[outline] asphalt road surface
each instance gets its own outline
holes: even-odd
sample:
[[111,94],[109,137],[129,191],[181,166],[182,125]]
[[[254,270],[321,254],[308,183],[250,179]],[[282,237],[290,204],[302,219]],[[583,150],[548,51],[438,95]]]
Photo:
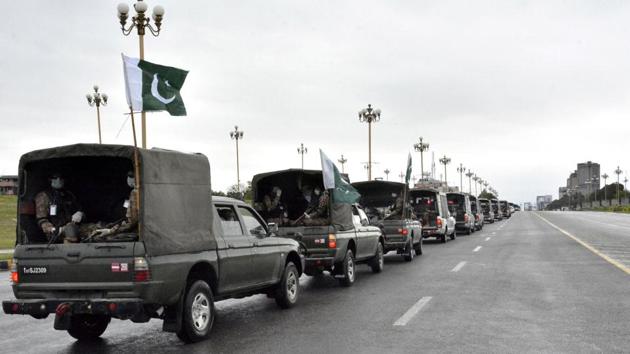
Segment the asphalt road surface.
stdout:
[[[367,266],[360,266],[356,284],[350,288],[342,288],[330,277],[302,277],[301,297],[297,306],[289,310],[279,310],[273,301],[262,295],[217,303],[218,317],[209,340],[191,345],[182,345],[174,334],[161,332],[161,322],[156,320],[143,325],[113,319],[101,342],[80,345],[65,332],[54,330],[52,316],[42,321],[23,316],[0,315],[0,348],[4,353],[55,352],[149,352],[153,353],[185,351],[192,353],[399,353],[422,352],[608,352],[629,352],[630,345],[630,217],[624,215],[578,212],[518,212],[511,219],[486,226],[483,231],[460,237],[445,244],[426,242],[423,255],[408,263],[391,252],[386,258],[385,270],[380,274],[372,274]],[[0,286],[0,299],[13,297],[8,282],[4,280]],[[0,277],[8,278],[8,273],[0,273]]]

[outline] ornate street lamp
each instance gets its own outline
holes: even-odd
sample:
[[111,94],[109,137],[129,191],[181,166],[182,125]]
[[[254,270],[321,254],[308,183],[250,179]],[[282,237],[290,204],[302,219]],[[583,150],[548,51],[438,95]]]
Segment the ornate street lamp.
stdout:
[[469,194],[472,194],[472,187],[471,178],[474,174],[469,168],[469,173],[468,171],[465,175],[469,178]]
[[97,115],[98,132],[99,140],[99,144],[102,144],[101,132],[100,115],[100,106],[107,106],[108,96],[107,94],[98,92],[99,88],[97,84],[93,86],[94,93],[90,93],[86,94],[86,96],[89,106],[96,107]]
[[345,173],[344,169],[344,165],[347,161],[346,157],[345,159],[342,153],[340,160],[339,158],[338,161],[341,165],[342,171],[342,173]]
[[445,156],[441,158],[440,157],[439,162],[444,165],[444,179],[445,185],[447,188],[448,190],[447,175],[447,163],[448,165],[451,161],[451,158],[446,157],[446,155],[443,155]]
[[401,172],[398,176],[400,177],[401,183],[405,180],[402,179],[406,176],[405,175],[401,170]]
[[619,178],[620,175],[623,171],[620,169],[619,165],[616,170],[613,172],[617,174],[617,191],[618,205],[621,205],[621,198],[619,189],[620,185]]
[[413,145],[414,149],[416,152],[420,152],[421,156],[421,178],[424,178],[423,159],[423,152],[428,150],[429,148],[429,144],[427,143],[423,143],[423,138],[419,136],[419,142]]
[[[153,8],[152,18],[155,25],[154,27],[151,23],[151,18],[146,14],[148,7],[146,3],[141,0],[139,0],[133,5],[136,15],[132,17],[130,25],[126,27],[129,14],[129,6],[125,3],[120,3],[117,7],[119,22],[120,22],[123,35],[128,36],[135,27],[139,38],[139,53],[140,59],[144,60],[144,38],[147,28],[151,34],[157,37],[160,33],[163,17],[165,12],[163,7],[158,5]],[[143,110],[141,113],[142,129],[142,147],[146,149],[146,114]]]
[[368,163],[367,167],[368,173],[368,180],[371,180],[372,161],[371,158],[371,124],[374,122],[379,122],[381,113],[380,109],[373,109],[369,103],[368,107],[358,112],[360,122],[367,122],[369,127],[368,138]]
[[386,175],[386,179],[388,182],[388,176],[391,171],[391,170],[386,168],[384,171],[384,172]]
[[304,169],[304,154],[308,153],[307,152],[307,148],[305,147],[304,146],[302,142],[300,145],[301,146],[297,148],[297,153],[301,155],[301,168]]
[[607,200],[607,183],[606,181],[609,176],[606,173],[601,176],[604,180],[605,185],[604,188],[604,200]]
[[460,165],[457,169],[457,170],[460,174],[460,192],[464,193],[463,192],[463,174],[466,170],[466,169],[461,162]]
[[229,134],[231,138],[231,139],[235,140],[236,144],[236,154],[237,176],[237,190],[240,194],[240,178],[239,157],[239,146],[238,142],[243,139],[244,131],[240,131],[238,130],[238,126],[235,126],[235,130],[230,132]]
[[479,195],[477,193],[477,185],[478,181],[480,178],[475,174],[473,178],[472,178],[474,182],[475,180],[475,195]]

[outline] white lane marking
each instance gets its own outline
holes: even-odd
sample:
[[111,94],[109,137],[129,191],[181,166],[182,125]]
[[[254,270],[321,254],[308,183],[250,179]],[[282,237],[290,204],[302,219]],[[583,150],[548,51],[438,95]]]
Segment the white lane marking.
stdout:
[[485,241],[489,241],[491,238],[492,237],[486,237]]
[[569,237],[575,241],[595,254],[602,258],[609,263],[618,268],[624,272],[630,275],[630,267],[627,267],[622,263],[614,259],[599,251],[590,245],[575,236],[552,223],[548,220],[537,213],[533,214],[560,232]]
[[463,268],[467,262],[465,261],[463,261],[459,263],[450,271],[453,272],[457,272]]
[[474,252],[478,252],[482,247],[483,246],[478,246],[472,251]]
[[404,314],[392,325],[396,326],[405,326],[432,298],[433,297],[427,296],[423,297],[417,302]]

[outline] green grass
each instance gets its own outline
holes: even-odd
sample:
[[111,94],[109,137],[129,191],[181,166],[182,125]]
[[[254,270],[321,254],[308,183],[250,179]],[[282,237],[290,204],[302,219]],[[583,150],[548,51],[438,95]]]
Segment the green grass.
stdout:
[[[0,249],[4,249],[13,248],[15,243],[16,218],[17,198],[16,196],[10,196],[0,195]],[[0,259],[3,259],[2,254],[0,254]]]
[[607,207],[597,207],[592,210],[598,211],[609,212],[626,213],[630,213],[630,206],[611,206]]

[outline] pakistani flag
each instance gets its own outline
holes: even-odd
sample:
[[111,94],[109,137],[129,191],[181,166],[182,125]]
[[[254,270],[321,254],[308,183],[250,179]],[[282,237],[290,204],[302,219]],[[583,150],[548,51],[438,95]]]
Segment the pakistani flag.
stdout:
[[412,158],[410,152],[408,156],[408,157],[406,173],[405,178],[405,182],[408,186],[411,177],[412,171]]
[[161,111],[165,110],[174,116],[186,116],[186,110],[180,92],[186,78],[188,72],[177,68],[164,66],[148,62],[140,59],[128,57],[123,54],[123,65],[125,77],[127,101],[129,106],[135,111]]
[[359,200],[360,195],[356,189],[346,181],[342,177],[334,163],[325,155],[320,148],[320,153],[323,177],[324,187],[326,189],[332,190],[332,199],[333,203],[345,203],[350,204],[355,203]]

